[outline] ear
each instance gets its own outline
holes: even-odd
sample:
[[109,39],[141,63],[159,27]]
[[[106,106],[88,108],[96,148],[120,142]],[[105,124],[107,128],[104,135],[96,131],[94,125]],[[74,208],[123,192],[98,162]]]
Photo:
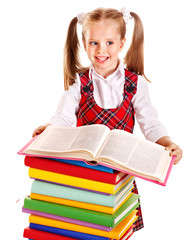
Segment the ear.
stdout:
[[126,41],[126,39],[125,37],[122,41],[121,39],[120,46],[120,53],[123,49]]
[[86,42],[84,37],[82,37],[82,40],[85,51],[86,51]]

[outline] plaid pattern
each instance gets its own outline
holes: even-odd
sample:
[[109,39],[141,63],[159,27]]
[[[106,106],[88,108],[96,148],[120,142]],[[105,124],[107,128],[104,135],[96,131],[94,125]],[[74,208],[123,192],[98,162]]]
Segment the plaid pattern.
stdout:
[[89,79],[89,71],[83,74],[80,74],[81,86],[81,99],[78,113],[77,118],[77,126],[87,125],[94,124],[103,124],[107,126],[111,129],[122,129],[131,133],[133,132],[134,124],[134,116],[135,112],[131,103],[132,98],[136,92],[137,86],[137,76],[125,69],[125,78],[124,93],[123,100],[121,104],[118,108],[110,109],[104,109],[98,106],[94,100],[93,91],[93,81]]
[[[134,229],[133,227],[134,232],[138,230],[139,230],[144,227],[142,213],[140,204],[138,208],[137,207],[138,213],[137,211],[138,219],[135,221],[134,225]],[[137,186],[135,180],[133,183],[134,187],[132,191],[134,193],[138,194],[138,191]]]
[[[125,76],[124,93],[123,100],[121,104],[118,108],[110,109],[104,109],[98,106],[94,100],[93,91],[93,83],[91,79],[89,79],[89,71],[80,74],[81,86],[81,98],[79,106],[79,110],[77,116],[77,126],[89,125],[94,124],[103,124],[107,126],[111,129],[121,129],[127,131],[131,133],[133,132],[134,124],[134,118],[135,112],[132,105],[131,100],[137,90],[137,76],[129,71],[125,69]],[[139,216],[134,225],[133,231],[136,231],[144,227],[141,209],[140,205],[137,209],[138,211],[137,215]],[[133,192],[138,194],[137,186],[134,180],[134,187]]]

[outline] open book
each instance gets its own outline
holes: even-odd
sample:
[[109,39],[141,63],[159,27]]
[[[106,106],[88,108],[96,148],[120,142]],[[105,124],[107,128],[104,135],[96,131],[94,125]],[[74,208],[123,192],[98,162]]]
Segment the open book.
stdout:
[[166,182],[173,164],[173,159],[170,158],[169,153],[162,146],[147,140],[139,138],[123,130],[113,129],[115,130],[110,130],[107,126],[99,124],[94,125],[90,125],[79,127],[63,127],[51,126],[47,127],[45,131],[36,137],[22,149],[18,152],[19,154],[39,156],[51,158],[75,159],[83,159],[89,164],[99,164],[107,166],[117,170],[125,172],[154,182],[158,182],[162,185],[166,185]]

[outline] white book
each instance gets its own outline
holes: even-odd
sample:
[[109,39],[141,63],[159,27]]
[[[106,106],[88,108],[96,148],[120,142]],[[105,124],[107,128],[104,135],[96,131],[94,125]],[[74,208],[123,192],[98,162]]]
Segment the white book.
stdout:
[[94,125],[89,125],[78,127],[65,127],[49,126],[25,148],[22,149],[19,153],[21,154],[69,159],[81,159],[86,160],[88,164],[100,164],[122,171],[126,172],[139,177],[147,179],[145,180],[155,181],[165,186],[169,174],[172,167],[173,161],[169,155],[169,152],[162,146],[147,140],[135,136],[123,130],[116,129],[110,130],[107,126],[99,124]]

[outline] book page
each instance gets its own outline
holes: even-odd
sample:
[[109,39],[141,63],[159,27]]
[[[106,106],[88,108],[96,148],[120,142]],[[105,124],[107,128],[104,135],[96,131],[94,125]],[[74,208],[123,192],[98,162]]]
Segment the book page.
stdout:
[[42,152],[70,152],[79,150],[83,151],[87,151],[91,153],[95,156],[99,149],[102,144],[106,138],[109,132],[109,128],[103,125],[86,125],[88,126],[76,127],[64,127],[50,126],[46,128],[46,129],[42,134],[38,136],[36,140],[29,145],[25,152],[29,154],[31,150],[34,150]]
[[148,141],[140,141],[137,145],[127,164],[129,166],[134,170],[138,169],[138,171],[161,178],[163,174],[165,167],[167,163],[165,160],[171,159],[168,156],[168,152],[164,150],[164,147]]
[[96,125],[91,125],[80,127],[79,133],[71,144],[70,148],[72,151],[75,150],[83,150],[90,151],[93,155],[95,157],[99,150],[102,145],[107,137],[110,131],[109,128],[103,125],[98,124]]
[[129,133],[122,130],[115,129],[110,131],[109,135],[106,140],[104,144],[100,150],[98,154],[98,158],[101,159],[105,158],[114,160],[116,162],[127,164],[130,158],[130,157],[134,150],[138,142],[138,140]]
[[66,128],[62,127],[48,126],[45,131],[38,136],[36,140],[29,145],[25,152],[27,152],[32,149],[32,150],[36,150],[50,152],[60,152],[64,151],[69,150],[72,143],[79,133],[79,130],[76,130],[76,128]]
[[103,146],[100,150],[97,156],[99,160],[105,163],[108,163],[115,166],[122,166],[126,169],[131,170],[137,173],[141,173],[150,176],[154,176],[158,178],[161,178],[166,170],[167,170],[170,163],[170,159],[169,154],[163,147],[157,144],[147,140],[141,139],[129,133],[122,130],[112,130],[106,140]]

